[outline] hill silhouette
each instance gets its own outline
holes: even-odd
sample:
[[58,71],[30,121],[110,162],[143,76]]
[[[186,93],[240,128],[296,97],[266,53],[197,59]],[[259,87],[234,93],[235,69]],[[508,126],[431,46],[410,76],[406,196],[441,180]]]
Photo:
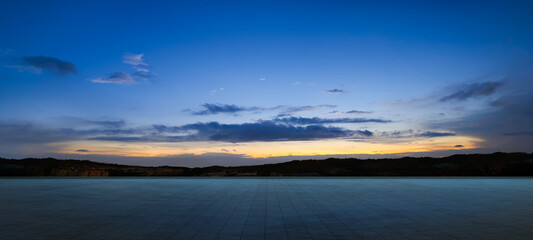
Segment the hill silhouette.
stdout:
[[0,176],[99,176],[103,177],[110,176],[533,176],[533,154],[523,153],[504,153],[499,152],[490,154],[479,154],[457,155],[441,158],[419,157],[407,157],[395,159],[360,159],[348,158],[344,159],[332,158],[321,160],[296,160],[284,163],[234,167],[215,166],[198,168],[176,167],[165,166],[157,167],[146,167],[99,163],[86,160],[61,160],[50,158],[44,158],[40,159],[30,158],[18,160],[0,158]]

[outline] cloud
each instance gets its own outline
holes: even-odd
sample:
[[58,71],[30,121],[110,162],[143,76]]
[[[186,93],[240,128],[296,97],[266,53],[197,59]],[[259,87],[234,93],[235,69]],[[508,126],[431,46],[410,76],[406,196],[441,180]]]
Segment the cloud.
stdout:
[[419,138],[421,137],[426,138],[443,137],[452,136],[456,136],[456,134],[452,132],[444,132],[424,131],[419,131],[421,130],[415,131],[414,131],[410,129],[408,130],[397,131],[387,132],[383,132],[379,135],[392,138]]
[[324,105],[319,105],[313,106],[309,105],[305,106],[289,107],[287,108],[278,115],[279,116],[288,116],[296,113],[310,111],[314,111],[319,109],[330,108],[334,108],[338,106],[336,105],[322,104]]
[[12,53],[15,51],[9,48],[0,48],[0,56],[5,56],[14,54]]
[[133,73],[132,77],[138,79],[145,81],[148,81],[156,75],[148,71],[135,71],[137,72]]
[[349,111],[345,111],[347,112],[341,111],[333,111],[326,113],[325,114],[325,115],[342,114],[370,114],[374,112],[368,111],[361,111],[355,110],[351,110]]
[[148,66],[148,64],[146,64],[142,58],[144,57],[144,53],[138,54],[129,53],[125,53],[123,56],[123,63],[125,63],[133,66],[136,67],[142,68],[142,66]]
[[[311,106],[312,105],[302,106],[298,106],[290,107],[286,106],[262,107],[254,106],[248,107],[240,106],[233,104],[207,103],[206,103],[201,106],[205,109],[197,111],[192,111],[192,114],[195,115],[213,115],[222,113],[235,114],[241,112],[251,111],[254,112],[265,111],[282,110],[278,115],[278,117],[290,116],[293,114],[301,112],[312,111],[325,108],[333,108],[337,105],[329,105],[327,104]],[[187,109],[186,111],[190,111],[192,110]]]
[[373,112],[371,111],[363,111],[355,110],[351,110],[344,113],[349,114],[370,114]]
[[63,129],[43,129],[35,126],[31,124],[9,123],[0,123],[0,145],[10,146],[16,144],[44,143],[58,141],[66,140],[70,140],[76,138],[76,136],[71,136],[68,131],[64,131]]
[[85,149],[77,149],[76,152],[89,152],[89,150]]
[[222,113],[230,113],[234,114],[238,112],[247,111],[257,110],[257,108],[255,107],[248,108],[235,105],[231,104],[216,104],[206,103],[201,106],[205,108],[206,109],[199,111],[193,112],[194,115],[210,115]]
[[525,90],[533,88],[533,83],[524,83],[516,86],[523,89],[524,93],[517,94],[518,90],[509,93],[517,95],[505,95],[500,98],[497,105],[493,105],[487,110],[474,113],[459,119],[429,123],[427,127],[438,127],[452,130],[462,135],[468,135],[477,137],[483,139],[485,147],[494,148],[498,148],[499,151],[533,151],[533,115],[533,94]]
[[263,81],[268,80],[264,77],[262,77],[258,80]]
[[336,89],[326,90],[325,89],[325,93],[328,94],[344,94],[349,93],[348,91],[340,89],[334,88]]
[[278,118],[274,120],[276,122],[288,124],[304,125],[317,124],[321,124],[344,123],[366,123],[370,122],[379,123],[388,123],[392,121],[388,120],[377,119],[357,118],[321,118],[315,117],[311,118],[297,117],[288,117],[286,118]]
[[219,91],[223,91],[226,89],[222,88],[217,89],[211,90],[211,95],[213,95]]
[[133,66],[133,67],[136,71],[132,74],[131,75],[133,78],[145,81],[148,81],[156,75],[149,70],[148,66],[150,66],[143,61],[144,53],[138,54],[129,53],[125,53],[123,56],[123,63],[125,63]]
[[131,74],[124,72],[115,72],[111,73],[104,77],[98,77],[91,80],[92,82],[97,83],[103,83],[126,84],[133,84],[138,82],[134,80],[150,81],[149,80],[157,75],[151,72],[148,68],[148,64],[143,61],[144,53],[139,54],[125,53],[123,56],[123,62],[132,66],[135,72]]
[[505,132],[501,134],[504,136],[533,136],[533,131],[523,131],[519,132]]
[[421,133],[416,135],[416,136],[421,137],[429,137],[427,138],[438,137],[454,136],[457,134],[450,132],[437,132],[428,131]]
[[324,113],[324,115],[331,115],[340,114],[344,114],[344,112],[340,111],[330,111],[332,112]]
[[459,101],[463,101],[471,98],[475,98],[479,97],[492,95],[496,90],[504,84],[504,81],[494,81],[492,82],[487,82],[467,84],[457,87],[452,93],[441,98],[440,99],[441,102],[449,101],[454,100]]
[[341,138],[364,138],[372,136],[374,134],[367,130],[351,130],[335,127],[327,127],[320,125],[296,126],[287,124],[282,124],[272,121],[258,121],[260,122],[236,124],[222,124],[217,122],[197,123],[179,126],[153,125],[153,132],[148,131],[143,133],[135,132],[132,134],[111,134],[89,137],[90,140],[129,142],[181,142],[204,141],[238,142],[273,141],[309,141],[322,139]]
[[456,145],[453,147],[458,148],[463,148],[465,146],[461,145]]
[[34,72],[48,71],[57,75],[65,75],[69,73],[73,74],[77,73],[76,67],[73,63],[61,60],[53,57],[41,56],[32,56],[28,57],[22,57],[22,66],[14,66],[14,67]]
[[179,128],[183,130],[193,130],[197,133],[184,138],[206,141],[244,142],[259,141],[297,141],[312,140],[334,138],[364,136],[370,136],[372,132],[366,131],[355,131],[334,127],[326,127],[319,125],[311,125],[304,127],[281,124],[271,121],[260,121],[262,122],[237,124],[221,124],[217,122],[189,124]]
[[[248,107],[240,106],[233,104],[208,103],[206,103],[201,106],[205,109],[198,111],[192,111],[192,115],[212,115],[216,114],[223,113],[235,114],[239,112],[252,111],[252,112],[267,111],[277,110],[279,109],[286,108],[285,106],[265,107],[260,107],[254,106]],[[191,111],[189,108],[183,111]]]
[[136,83],[133,79],[130,74],[123,72],[115,72],[109,74],[105,77],[100,77],[92,79],[91,81],[95,83],[104,83],[123,84],[132,84]]
[[112,128],[120,128],[124,126],[126,121],[122,120],[89,120],[81,118],[75,117],[62,117],[58,119],[60,119],[64,127],[65,126],[73,126],[77,127],[82,126],[86,127],[87,126],[95,127]]

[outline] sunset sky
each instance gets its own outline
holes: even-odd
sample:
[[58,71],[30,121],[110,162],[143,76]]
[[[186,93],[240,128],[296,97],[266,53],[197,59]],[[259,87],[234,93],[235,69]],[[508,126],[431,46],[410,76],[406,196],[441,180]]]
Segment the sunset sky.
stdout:
[[472,3],[444,1],[438,3],[383,1],[356,3],[349,1],[134,1],[1,1],[0,9],[0,158],[49,157],[82,159],[129,164],[189,166],[225,165],[247,165],[309,158],[352,157],[369,158],[411,156],[445,156],[458,153],[509,151],[533,152],[533,2],[522,1],[478,2]]

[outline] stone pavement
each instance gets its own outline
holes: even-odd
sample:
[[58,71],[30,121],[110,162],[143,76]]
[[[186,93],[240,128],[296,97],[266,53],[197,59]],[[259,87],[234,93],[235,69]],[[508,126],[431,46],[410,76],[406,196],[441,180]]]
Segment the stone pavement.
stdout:
[[533,178],[0,178],[0,239],[232,239],[449,239],[530,239],[533,235]]

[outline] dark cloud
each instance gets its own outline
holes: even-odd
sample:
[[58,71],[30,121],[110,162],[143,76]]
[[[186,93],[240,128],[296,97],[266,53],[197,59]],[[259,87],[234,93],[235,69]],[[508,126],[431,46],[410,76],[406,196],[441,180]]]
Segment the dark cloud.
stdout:
[[193,130],[197,132],[188,138],[203,141],[215,141],[238,142],[265,141],[291,141],[314,140],[320,139],[335,138],[363,136],[369,136],[369,132],[362,131],[358,132],[335,127],[326,127],[319,125],[311,125],[304,127],[282,124],[278,124],[272,121],[262,121],[255,123],[231,124],[221,124],[217,122],[189,124],[181,127],[184,130]]
[[440,101],[444,102],[447,101],[454,100],[461,101],[473,98],[492,95],[496,90],[498,88],[503,85],[504,81],[496,81],[492,82],[487,82],[467,84],[457,87],[454,92],[448,95],[441,98]]
[[438,137],[454,136],[457,134],[450,132],[437,132],[428,131],[421,133],[416,135],[416,136],[421,137],[429,137],[427,138]]
[[292,141],[313,140],[333,138],[362,138],[371,136],[374,134],[367,130],[351,130],[335,127],[328,127],[317,124],[305,126],[294,126],[293,124],[281,123],[274,121],[258,121],[260,122],[236,124],[222,124],[217,122],[197,123],[178,126],[154,125],[150,128],[138,129],[92,129],[83,131],[77,130],[72,133],[82,136],[89,140],[129,142],[173,142],[196,141],[248,142],[257,141]]
[[275,121],[281,123],[301,125],[320,124],[346,123],[366,123],[370,122],[379,123],[388,123],[392,121],[388,120],[377,119],[357,118],[321,118],[315,117],[311,118],[297,117],[289,117],[285,118],[278,118],[273,121]]
[[[349,137],[365,137],[373,135],[370,131],[354,131],[333,127],[326,127],[318,125],[312,125],[304,127],[277,124],[273,122],[265,121],[266,122],[237,124],[221,124],[217,122],[202,123],[190,124],[179,127],[164,127],[172,133],[176,133],[195,132],[188,135],[181,135],[171,136],[163,134],[138,136],[133,137],[127,136],[103,136],[90,138],[90,140],[133,142],[145,141],[148,142],[172,142],[195,141],[213,141],[232,142],[277,141],[299,141]],[[158,129],[163,129],[159,124]]]
[[48,71],[58,75],[65,75],[69,73],[73,73],[73,74],[77,73],[76,67],[73,63],[61,60],[56,58],[43,56],[32,56],[28,57],[23,57],[22,59],[24,66],[35,68],[35,69]]
[[[429,127],[435,127],[449,129],[462,135],[472,136],[480,138],[484,140],[483,145],[489,148],[496,148],[500,151],[533,151],[533,112],[533,93],[526,93],[518,95],[507,95],[503,96],[498,100],[498,104],[485,111],[475,113],[460,119],[428,124]],[[531,89],[533,83],[517,86],[524,89]]]
[[115,73],[111,73],[104,77],[100,77],[92,79],[91,81],[97,83],[104,83],[123,84],[132,84],[136,82],[133,79],[130,74],[123,72],[113,72]]
[[458,148],[463,148],[465,146],[461,145],[456,145],[453,147]]
[[200,111],[193,112],[194,115],[210,115],[222,113],[231,113],[233,114],[244,111],[250,111],[259,109],[255,107],[248,108],[235,105],[231,104],[214,104],[206,103],[202,105],[205,109]]
[[340,89],[334,88],[336,89],[325,90],[325,93],[330,94],[343,94],[348,93],[348,91]]
[[89,150],[85,149],[77,149],[76,152],[89,152]]
[[358,135],[368,137],[373,136],[373,132],[372,132],[368,130],[356,130],[355,133],[356,131],[356,135]]

